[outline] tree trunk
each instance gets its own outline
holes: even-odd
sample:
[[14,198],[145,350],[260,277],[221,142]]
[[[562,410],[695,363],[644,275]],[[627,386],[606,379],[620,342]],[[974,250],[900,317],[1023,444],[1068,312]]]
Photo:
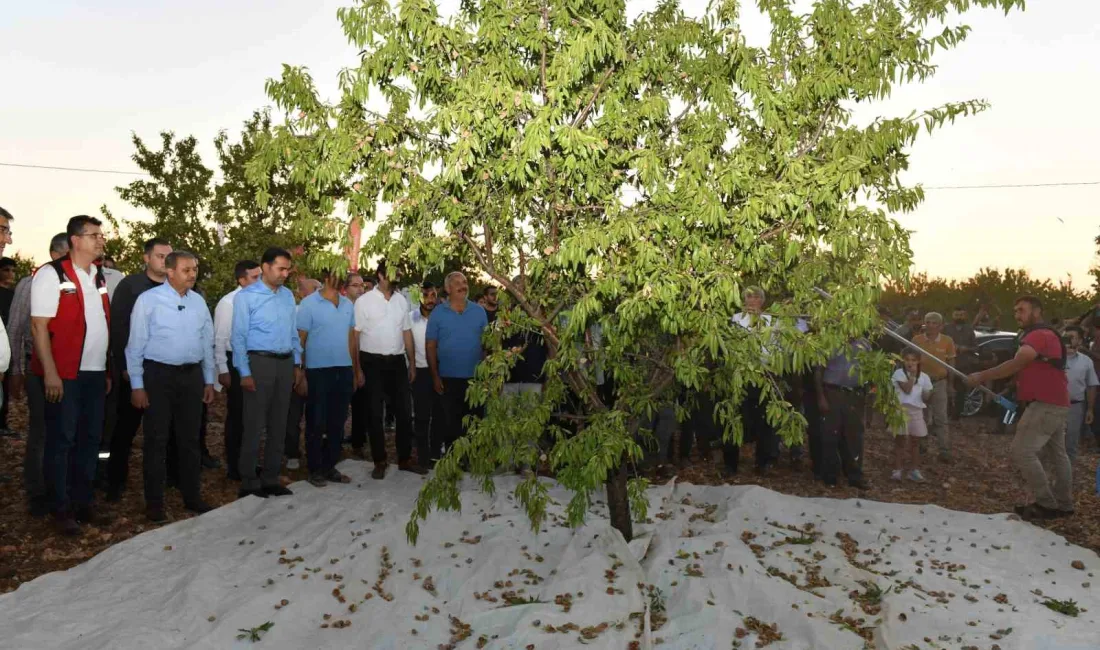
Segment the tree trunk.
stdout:
[[632,520],[627,489],[627,464],[624,458],[619,465],[607,478],[606,485],[610,521],[613,527],[621,532],[626,542],[630,542],[632,538]]

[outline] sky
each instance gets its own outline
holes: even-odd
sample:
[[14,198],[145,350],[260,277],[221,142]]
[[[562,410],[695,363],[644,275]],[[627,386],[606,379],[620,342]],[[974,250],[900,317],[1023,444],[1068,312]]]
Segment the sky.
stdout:
[[[353,0],[194,0],[184,3],[161,0],[102,0],[96,3],[56,0],[33,3],[0,0],[0,89],[0,163],[133,171],[131,133],[152,141],[162,129],[199,138],[209,166],[214,162],[212,139],[221,128],[234,133],[254,109],[271,104],[264,92],[264,80],[280,75],[282,63],[309,66],[322,92],[335,99],[337,71],[357,61],[336,19],[336,10]],[[962,46],[937,58],[941,70],[931,82],[901,88],[874,111],[892,116],[964,99],[986,99],[993,108],[917,141],[904,181],[928,186],[927,200],[913,213],[894,215],[913,235],[914,271],[961,279],[984,267],[1026,267],[1034,276],[1089,285],[1088,268],[1097,262],[1094,238],[1100,234],[1100,185],[963,190],[930,188],[949,186],[1100,182],[1100,3],[1093,0],[1032,1],[1025,12],[974,11],[965,17],[974,30]],[[0,167],[0,204],[15,216],[13,250],[44,260],[49,239],[73,214],[95,214],[104,203],[121,218],[143,216],[119,199],[114,189],[136,176]],[[745,31],[750,39],[764,37],[763,24],[748,11]],[[633,12],[653,1],[633,0]],[[684,2],[691,12],[706,3]]]

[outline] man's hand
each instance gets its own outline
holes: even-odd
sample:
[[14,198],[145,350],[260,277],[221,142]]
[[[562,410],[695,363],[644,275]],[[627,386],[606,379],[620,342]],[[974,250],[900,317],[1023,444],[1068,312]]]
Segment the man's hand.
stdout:
[[304,375],[298,375],[294,387],[295,393],[301,397],[304,398],[308,397],[308,382]]
[[365,376],[362,371],[357,369],[354,374],[354,383],[353,388],[357,390],[365,385]]
[[228,373],[222,373],[218,375],[218,384],[227,389],[231,388],[231,374],[227,372]]
[[[300,386],[303,386],[306,382],[305,376],[303,370],[299,367],[295,367],[294,372],[293,386],[296,391],[298,391]],[[297,394],[304,396],[304,394],[300,392]]]
[[149,406],[149,401],[147,392],[143,389],[133,389],[131,396],[131,403],[134,408],[140,410],[146,410]]
[[9,389],[11,396],[18,399],[22,397],[25,386],[25,375],[19,374],[9,376]]
[[128,383],[130,382],[130,376],[128,372],[129,371],[123,370],[122,375],[123,379]]
[[444,385],[440,377],[433,377],[433,386],[436,393],[440,395],[444,395]]
[[826,414],[830,412],[830,406],[828,401],[824,394],[819,394],[817,400],[819,410],[821,414]]
[[242,390],[250,392],[256,392],[256,386],[254,380],[252,376],[246,377],[241,377],[241,386]]
[[53,373],[47,373],[44,377],[44,385],[46,400],[52,403],[57,403],[61,401],[63,397],[63,382],[55,370]]
[[415,382],[416,374],[416,369],[415,365],[408,368],[408,373],[409,383],[411,384]]
[[113,384],[111,377],[109,375],[105,378],[106,390],[106,394],[110,394],[112,390]]
[[1085,418],[1085,423],[1091,426],[1094,421],[1094,412],[1093,408],[1089,408],[1086,413]]
[[975,387],[979,385],[984,384],[983,373],[981,372],[975,372],[977,373],[972,373],[967,376],[966,381],[967,386],[971,387]]
[[215,393],[213,384],[207,384],[204,389],[203,398],[203,403],[207,405],[211,404],[214,400]]

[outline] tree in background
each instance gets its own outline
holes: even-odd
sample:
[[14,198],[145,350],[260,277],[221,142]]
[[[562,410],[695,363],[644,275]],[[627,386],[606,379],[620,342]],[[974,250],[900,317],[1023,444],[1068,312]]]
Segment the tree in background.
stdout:
[[31,275],[38,266],[33,257],[21,255],[20,253],[16,253],[10,256],[14,261],[16,271],[15,275],[16,283],[20,279]]
[[[325,103],[306,69],[287,66],[267,92],[288,117],[250,168],[261,187],[269,170],[286,167],[328,214],[338,200],[346,200],[350,216],[376,226],[362,253],[433,269],[450,256],[473,256],[481,270],[515,298],[486,339],[489,354],[467,396],[486,411],[442,460],[422,490],[407,531],[412,541],[432,508],[457,509],[463,464],[491,491],[491,472],[501,464],[549,462],[559,482],[574,493],[566,511],[571,524],[583,522],[595,490],[606,485],[612,525],[631,539],[631,513],[645,517],[644,481],[627,479],[628,467],[643,455],[636,434],[658,407],[681,393],[710,395],[727,440],[741,440],[739,404],[750,385],[762,389],[769,419],[789,442],[799,439],[806,422],[787,401],[777,377],[819,364],[851,338],[874,330],[881,280],[903,281],[912,260],[905,231],[864,198],[891,210],[912,210],[924,196],[898,179],[908,163],[907,151],[920,132],[986,108],[982,101],[964,101],[899,117],[854,122],[853,108],[888,96],[895,82],[925,80],[934,73],[933,53],[956,47],[970,31],[966,26],[940,26],[970,6],[1014,8],[1020,0],[818,1],[804,14],[789,0],[760,0],[757,4],[771,21],[771,39],[763,48],[749,45],[741,32],[738,1],[715,1],[702,19],[688,17],[671,1],[628,21],[624,0],[470,0],[452,17],[443,17],[432,0],[365,0],[339,11],[345,33],[362,54],[357,65],[340,73],[340,101]],[[501,348],[502,337],[520,330],[540,332],[550,349],[545,390],[536,403],[518,415],[499,392],[518,351]],[[770,307],[779,322],[775,334],[732,326],[744,287],[757,283],[783,299]],[[536,529],[546,516],[547,488],[531,472],[515,491]],[[879,354],[865,358],[865,377],[887,384],[891,364]],[[793,316],[811,313],[818,328],[813,339],[795,332]],[[342,235],[346,226],[298,212],[308,225]],[[596,386],[602,371],[614,378],[615,399],[606,399]],[[822,301],[813,287],[828,287],[836,301]],[[366,108],[372,94],[386,106],[379,113]]]
[[105,208],[101,208],[112,232],[106,248],[121,269],[132,274],[142,268],[143,242],[155,236],[167,240],[174,248],[189,250],[201,258],[200,287],[212,304],[236,286],[232,271],[237,259],[257,259],[269,245],[304,252],[327,249],[335,240],[328,232],[295,229],[302,221],[297,211],[316,209],[319,203],[311,199],[300,186],[288,180],[284,169],[272,168],[263,181],[267,199],[262,207],[256,199],[258,188],[245,174],[245,165],[256,155],[257,145],[272,128],[267,112],[256,112],[245,123],[238,141],[232,142],[224,130],[214,140],[220,178],[204,164],[197,150],[199,142],[192,136],[178,139],[170,132],[160,133],[160,148],[152,149],[138,136],[133,136],[135,163],[151,177],[117,188],[123,201],[151,212],[153,220],[119,220]]
[[908,282],[894,282],[887,285],[881,299],[883,305],[889,308],[899,322],[906,309],[917,308],[925,312],[936,311],[948,317],[957,306],[966,307],[972,319],[983,305],[988,309],[994,327],[1015,330],[1017,326],[1012,317],[1014,302],[1020,295],[1034,295],[1042,300],[1046,320],[1077,318],[1090,308],[1095,296],[1077,289],[1068,281],[1054,282],[1032,278],[1025,269],[1011,269],[999,270],[986,268],[967,280],[950,280],[929,277],[926,273],[913,275]]

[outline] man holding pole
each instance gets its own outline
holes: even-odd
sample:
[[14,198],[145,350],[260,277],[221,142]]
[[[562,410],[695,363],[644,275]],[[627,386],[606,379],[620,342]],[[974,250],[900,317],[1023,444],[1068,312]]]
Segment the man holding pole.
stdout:
[[[1035,496],[1035,503],[1015,508],[1023,520],[1041,520],[1073,515],[1073,505],[1070,462],[1065,447],[1066,426],[1070,403],[1067,377],[1065,371],[1065,349],[1057,334],[1044,324],[1041,301],[1031,295],[1018,298],[1014,307],[1014,318],[1023,329],[1019,349],[1013,358],[993,368],[968,375],[967,383],[973,387],[990,381],[1015,376],[1018,400],[1025,410],[1018,423],[1011,450],[1013,462],[1023,475],[1029,489]],[[1051,479],[1045,474],[1044,460],[1052,473]]]

